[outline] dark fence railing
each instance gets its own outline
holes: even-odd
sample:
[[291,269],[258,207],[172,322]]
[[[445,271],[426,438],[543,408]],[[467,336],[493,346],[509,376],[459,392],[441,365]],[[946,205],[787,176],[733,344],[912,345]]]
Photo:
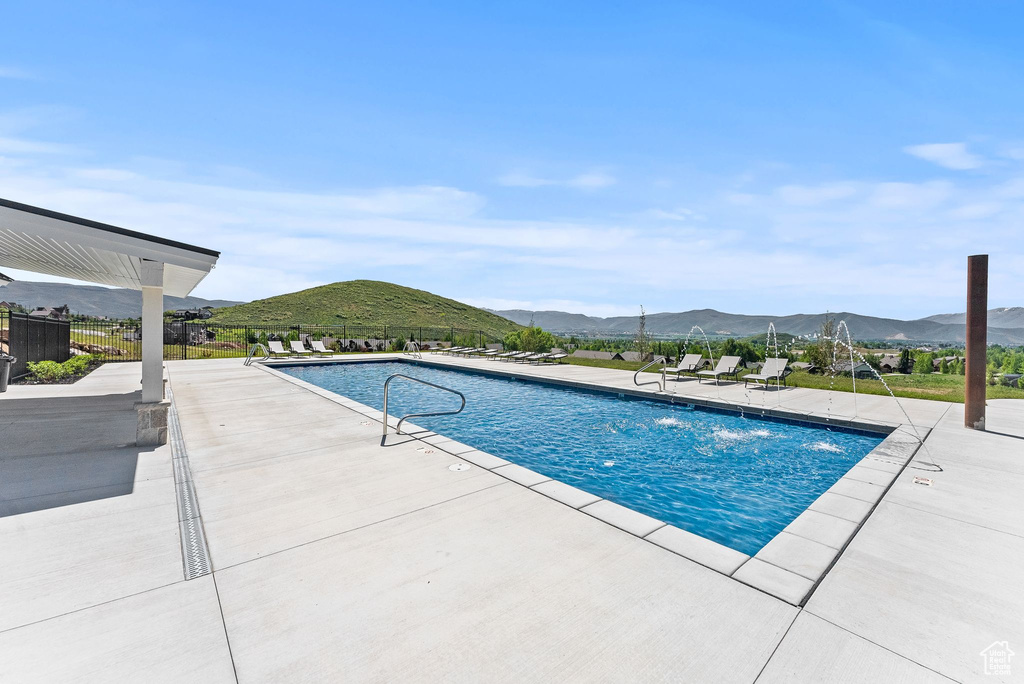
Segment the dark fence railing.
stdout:
[[[245,357],[253,344],[274,339],[282,340],[286,349],[290,340],[321,340],[330,348],[342,352],[402,350],[404,342],[412,340],[431,347],[442,345],[484,346],[502,340],[483,331],[451,327],[386,325],[363,326],[349,325],[229,325],[200,321],[167,321],[163,323],[164,357],[168,360]],[[105,361],[137,361],[141,359],[141,325],[137,322],[120,322],[96,320],[70,322],[70,345],[73,350],[97,355]]]
[[66,361],[70,355],[70,324],[66,321],[54,320],[0,309],[0,349],[17,358],[10,372],[13,380],[28,374],[27,363],[46,360],[60,362]]

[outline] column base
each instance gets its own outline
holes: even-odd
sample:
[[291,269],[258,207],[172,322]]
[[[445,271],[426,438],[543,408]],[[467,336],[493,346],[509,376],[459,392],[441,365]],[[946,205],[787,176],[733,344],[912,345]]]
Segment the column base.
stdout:
[[170,403],[167,399],[157,402],[139,402],[135,404],[138,415],[136,446],[159,446],[167,443],[168,435],[168,414]]

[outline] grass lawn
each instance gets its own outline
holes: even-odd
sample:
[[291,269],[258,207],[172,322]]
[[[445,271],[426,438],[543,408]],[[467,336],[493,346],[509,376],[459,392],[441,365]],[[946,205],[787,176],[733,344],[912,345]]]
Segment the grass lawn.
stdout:
[[[912,374],[908,375],[887,375],[883,378],[897,397],[928,399],[961,403],[964,401],[965,376],[934,374]],[[797,371],[787,378],[788,385],[820,389],[834,389],[840,391],[852,391],[853,385],[852,379],[848,377],[831,378]],[[1007,398],[1024,399],[1024,390],[999,385],[993,386],[987,387],[987,399],[1002,399]],[[858,380],[856,384],[859,393],[884,395],[888,393],[880,380]]]

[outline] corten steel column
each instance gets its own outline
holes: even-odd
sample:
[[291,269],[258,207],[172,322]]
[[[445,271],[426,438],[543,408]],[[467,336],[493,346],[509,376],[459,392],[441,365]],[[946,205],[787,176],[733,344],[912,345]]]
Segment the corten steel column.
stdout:
[[985,430],[986,395],[987,301],[988,279],[988,255],[974,255],[968,257],[968,285],[966,323],[965,414],[965,427],[980,430]]

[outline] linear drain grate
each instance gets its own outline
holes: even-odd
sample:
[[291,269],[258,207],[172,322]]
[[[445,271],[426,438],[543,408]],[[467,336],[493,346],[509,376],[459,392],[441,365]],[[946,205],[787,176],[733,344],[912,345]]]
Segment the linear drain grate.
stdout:
[[169,442],[171,446],[175,485],[185,578],[187,581],[211,573],[208,548],[205,536],[184,442],[170,387],[167,387],[167,394],[170,404],[168,419]]

